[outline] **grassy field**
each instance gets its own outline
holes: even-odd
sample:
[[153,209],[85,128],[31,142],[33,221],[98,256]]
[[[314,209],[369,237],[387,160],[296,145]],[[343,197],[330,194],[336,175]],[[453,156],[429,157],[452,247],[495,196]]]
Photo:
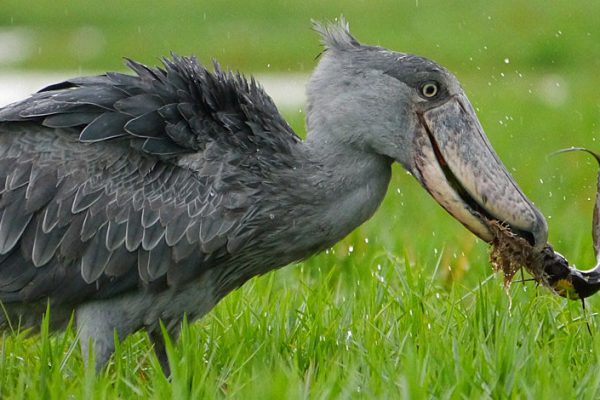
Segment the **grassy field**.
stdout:
[[[487,260],[487,247],[451,218],[402,170],[396,167],[389,193],[376,216],[332,249],[301,264],[255,279],[225,299],[203,320],[189,324],[170,353],[174,367],[172,383],[161,375],[145,334],[134,335],[120,345],[109,367],[99,375],[84,368],[73,330],[61,335],[5,333],[0,344],[0,398],[238,398],[242,399],[323,398],[573,398],[592,399],[600,397],[600,322],[597,315],[600,302],[592,297],[584,314],[579,303],[565,301],[534,285],[514,283],[508,298]],[[152,64],[172,50],[183,54],[194,53],[204,60],[215,57],[233,68],[251,72],[310,72],[319,51],[318,40],[309,28],[309,18],[330,19],[344,13],[357,37],[363,41],[431,57],[456,73],[464,86],[493,145],[522,188],[547,216],[552,244],[582,269],[594,263],[590,235],[591,213],[595,191],[596,163],[581,153],[547,157],[553,150],[580,145],[600,151],[600,77],[600,2],[484,1],[433,2],[424,0],[369,2],[271,2],[181,1],[99,2],[41,1],[26,7],[22,1],[4,0],[0,6],[0,34],[19,32],[27,38],[19,57],[0,58],[0,67],[7,69],[121,70],[121,56],[129,56]],[[304,130],[302,116],[295,110],[282,110],[299,134]]]

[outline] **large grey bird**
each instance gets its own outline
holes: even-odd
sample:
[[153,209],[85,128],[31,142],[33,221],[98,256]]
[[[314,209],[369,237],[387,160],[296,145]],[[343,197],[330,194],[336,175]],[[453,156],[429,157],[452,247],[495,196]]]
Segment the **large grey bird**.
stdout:
[[162,321],[175,337],[184,313],[192,320],[204,315],[231,291],[253,277],[322,251],[346,236],[375,212],[388,188],[393,161],[402,164],[447,211],[483,240],[492,240],[484,218],[500,220],[539,249],[548,241],[546,221],[515,183],[491,147],[468,100],[453,74],[426,58],[362,44],[352,37],[344,20],[333,24],[314,24],[326,47],[308,84],[307,137],[303,142],[283,119],[270,98],[255,81],[223,70],[216,64],[213,73],[192,58],[173,56],[158,69],[127,61],[134,74],[110,73],[101,76],[77,78],[47,87],[29,98],[0,109],[0,298],[6,311],[1,320],[36,327],[49,301],[52,328],[61,329],[73,313],[85,357],[92,342],[98,367],[105,364],[114,350],[113,331],[121,338],[141,329],[148,329],[164,369],[168,368],[158,321]]

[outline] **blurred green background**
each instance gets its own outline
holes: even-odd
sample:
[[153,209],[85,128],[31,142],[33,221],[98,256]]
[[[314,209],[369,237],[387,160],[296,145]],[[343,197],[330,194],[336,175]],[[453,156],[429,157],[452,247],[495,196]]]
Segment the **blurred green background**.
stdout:
[[426,54],[441,61],[456,71],[475,74],[481,68],[491,73],[506,70],[502,61],[508,57],[512,64],[508,70],[520,68],[525,72],[532,68],[547,70],[581,68],[597,70],[600,65],[600,51],[598,44],[600,3],[596,1],[450,1],[413,0],[409,1],[276,1],[258,0],[245,2],[235,1],[89,1],[45,0],[28,3],[16,0],[3,0],[1,6],[0,25],[6,30],[21,28],[32,40],[22,48],[23,56],[14,66],[19,68],[82,69],[115,69],[121,66],[120,57],[127,56],[151,63],[171,51],[196,54],[203,59],[218,58],[225,64],[246,71],[310,71],[319,49],[310,28],[310,19],[332,19],[342,14],[350,21],[353,32],[364,41],[410,52]]
[[[524,190],[539,206],[549,219],[552,242],[581,266],[593,264],[589,234],[596,173],[594,162],[583,154],[570,154],[547,158],[552,151],[571,146],[585,146],[599,150],[600,96],[600,1],[434,1],[422,0],[400,1],[226,1],[39,1],[3,0],[0,4],[0,72],[34,70],[93,72],[123,69],[122,57],[126,56],[150,64],[157,64],[160,57],[170,53],[193,54],[206,63],[215,58],[229,68],[251,74],[278,73],[310,73],[321,50],[318,39],[311,29],[310,19],[331,20],[343,14],[349,22],[353,34],[363,42],[428,56],[455,72],[477,110],[483,125],[495,148]],[[461,251],[474,240],[459,224],[451,221],[408,176],[397,172],[383,209],[359,234],[378,238],[391,251],[414,241],[414,230],[436,233],[437,240],[416,248],[424,252],[446,245]],[[282,110],[295,129],[302,135],[304,127],[299,107]],[[415,215],[419,215],[419,224],[410,228]]]

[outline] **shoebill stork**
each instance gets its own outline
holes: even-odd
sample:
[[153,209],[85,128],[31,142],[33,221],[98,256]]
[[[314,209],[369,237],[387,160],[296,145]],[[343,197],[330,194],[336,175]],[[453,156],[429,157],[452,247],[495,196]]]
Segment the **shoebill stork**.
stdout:
[[132,74],[112,73],[90,77],[80,77],[46,87],[28,98],[0,109],[0,298],[6,311],[1,318],[5,326],[8,319],[27,327],[37,325],[49,302],[51,328],[61,329],[73,313],[85,358],[92,344],[97,368],[104,365],[114,350],[113,332],[121,339],[142,328],[148,331],[164,369],[168,368],[158,321],[162,321],[170,334],[176,336],[184,313],[191,320],[204,316],[227,294],[255,276],[308,257],[332,246],[373,215],[387,191],[393,162],[399,162],[455,218],[484,241],[492,240],[484,218],[502,221],[539,249],[547,243],[546,221],[513,180],[490,145],[470,103],[453,74],[429,59],[359,43],[350,33],[344,20],[330,24],[314,23],[325,49],[307,86],[306,139],[302,141],[285,122],[273,102],[256,81],[215,66],[212,72],[192,58],[173,56],[156,69],[128,60]]

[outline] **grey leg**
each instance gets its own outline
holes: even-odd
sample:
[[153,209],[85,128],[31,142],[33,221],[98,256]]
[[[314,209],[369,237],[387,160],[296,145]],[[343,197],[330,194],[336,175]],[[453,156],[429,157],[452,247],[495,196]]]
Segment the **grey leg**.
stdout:
[[170,377],[171,371],[169,361],[167,356],[164,338],[161,330],[157,328],[153,329],[149,329],[148,332],[150,338],[153,344],[155,353],[162,369],[162,370],[166,377]]
[[115,350],[114,333],[116,328],[120,341],[139,328],[139,321],[135,320],[127,313],[125,307],[131,303],[122,304],[117,301],[97,301],[84,304],[76,309],[75,314],[75,320],[81,345],[84,362],[88,364],[88,356],[91,344],[94,353],[96,370],[99,371],[104,367]]
[[95,365],[96,371],[99,372],[105,366],[115,349],[113,332],[113,328],[99,318],[94,319],[89,317],[88,313],[76,310],[76,322],[82,353],[84,363],[87,367],[89,363],[90,345],[94,353]]

